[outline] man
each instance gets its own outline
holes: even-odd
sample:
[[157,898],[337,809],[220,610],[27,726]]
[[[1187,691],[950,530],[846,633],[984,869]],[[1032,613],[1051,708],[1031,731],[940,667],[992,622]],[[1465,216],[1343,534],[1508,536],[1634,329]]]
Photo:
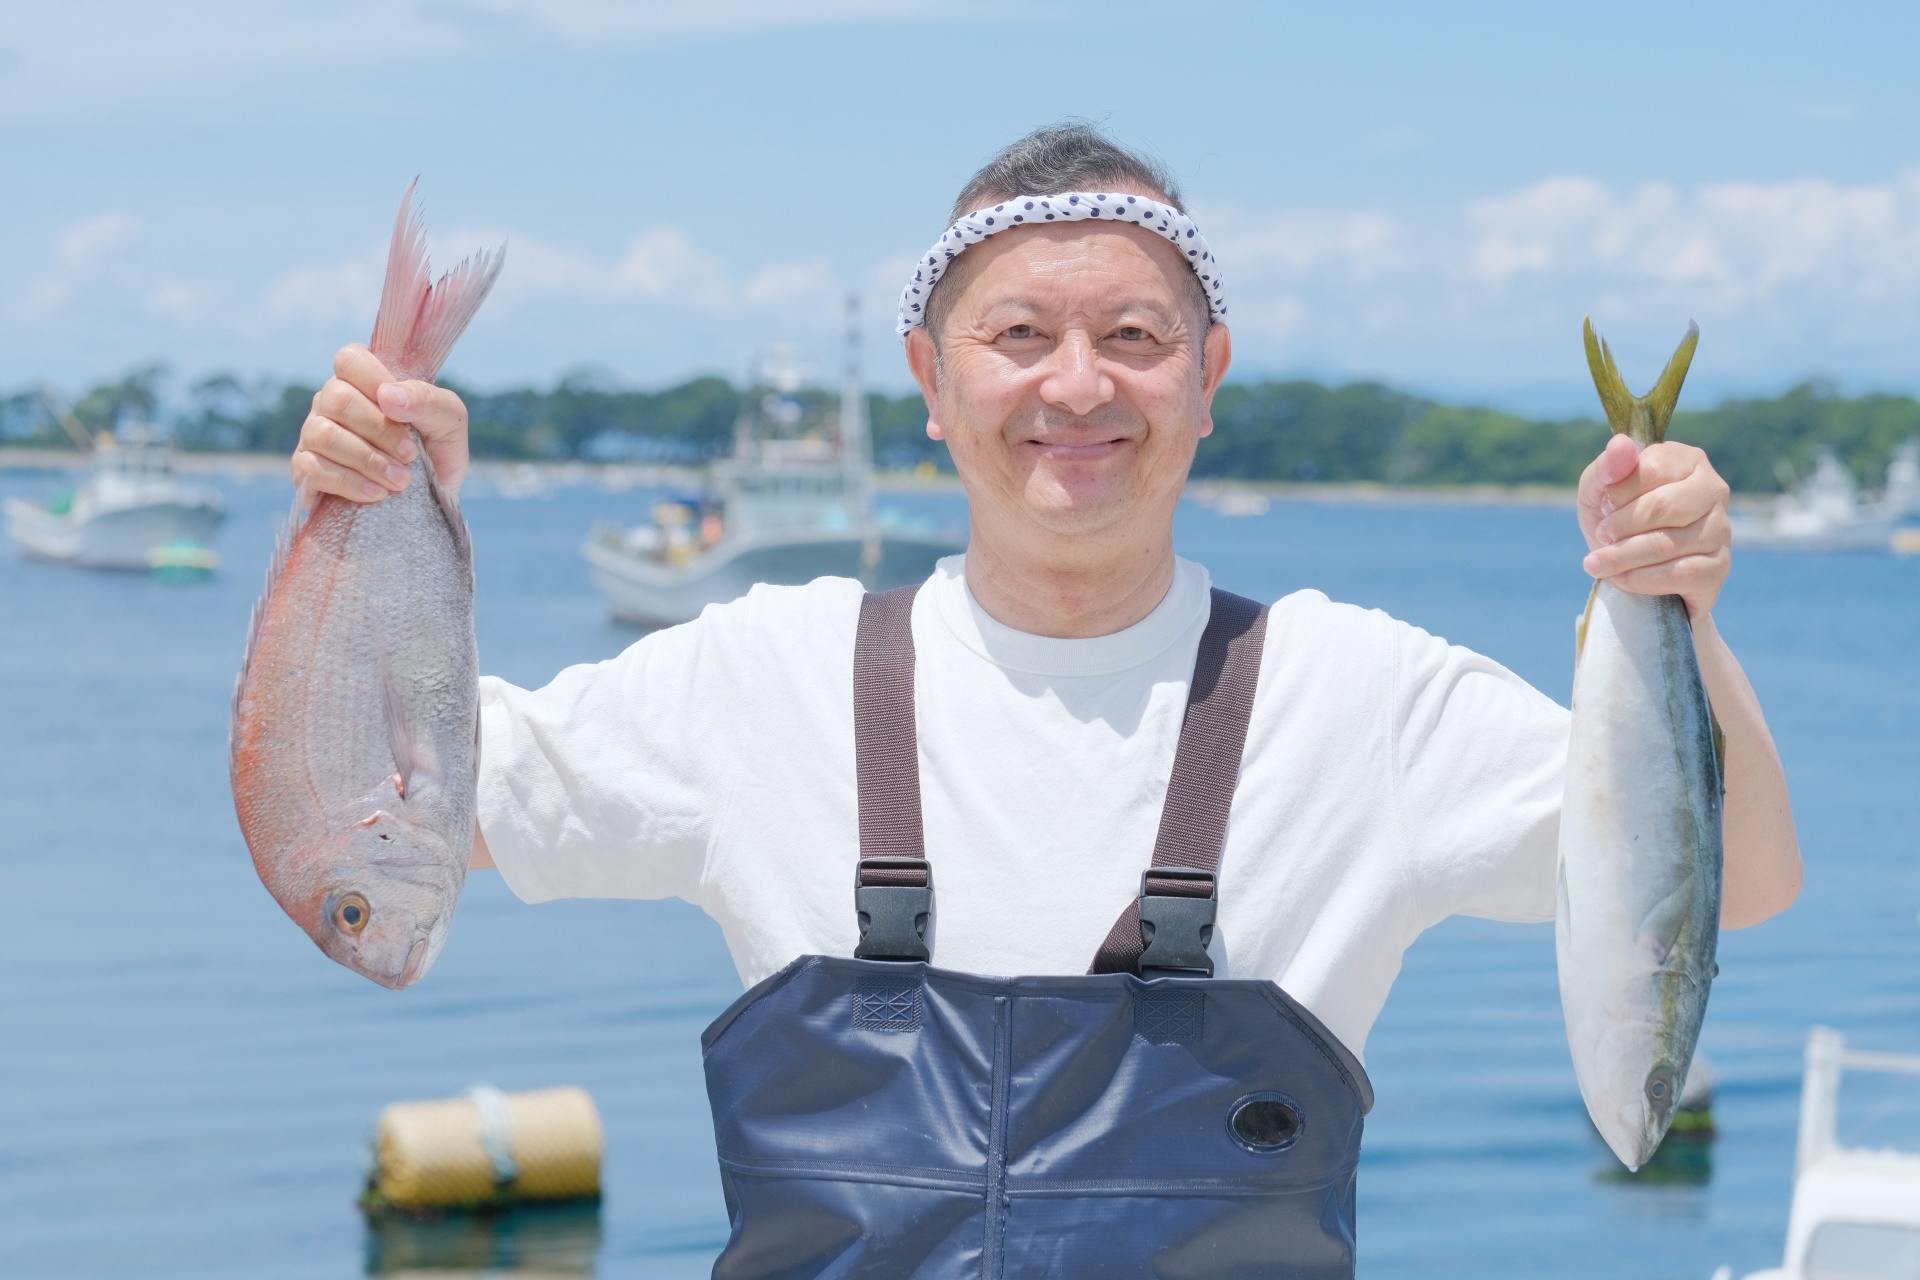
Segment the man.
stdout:
[[[1358,1125],[1371,1096],[1358,1060],[1407,945],[1447,914],[1549,920],[1568,714],[1495,663],[1386,617],[1301,591],[1264,609],[1211,589],[1205,569],[1174,555],[1172,517],[1232,352],[1219,277],[1167,174],[1082,126],[1022,138],[973,178],[902,300],[906,356],[970,498],[970,545],[915,592],[866,597],[851,580],[765,588],[531,692],[484,680],[477,867],[497,865],[519,896],[685,896],[719,920],[749,993],[707,1033],[709,1076],[733,1232],[715,1275],[1350,1275]],[[1589,571],[1632,591],[1683,596],[1726,745],[1724,925],[1738,928],[1784,910],[1798,891],[1799,863],[1784,778],[1756,699],[1711,619],[1730,561],[1725,487],[1699,449],[1614,440],[1584,473],[1578,498]],[[344,349],[305,426],[293,471],[313,490],[371,502],[404,484],[412,423],[451,487],[466,468],[466,410],[449,391],[390,379],[363,347]]]

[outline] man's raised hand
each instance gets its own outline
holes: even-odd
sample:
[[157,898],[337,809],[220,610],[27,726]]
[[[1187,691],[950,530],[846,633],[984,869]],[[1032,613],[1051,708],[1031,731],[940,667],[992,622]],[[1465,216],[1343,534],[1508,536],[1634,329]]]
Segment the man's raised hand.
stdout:
[[411,425],[420,433],[441,484],[456,494],[468,465],[468,412],[455,393],[423,381],[397,381],[363,344],[351,344],[336,353],[333,376],[316,393],[291,463],[294,482],[303,487],[309,504],[324,492],[358,503],[375,502],[406,487],[415,450],[406,426]]
[[1731,560],[1731,529],[1727,511],[1729,488],[1700,448],[1669,440],[1639,450],[1627,436],[1616,435],[1580,478],[1577,515],[1590,550],[1582,564],[1587,573],[1636,594],[1682,596],[1695,619],[1709,614],[1727,577]]

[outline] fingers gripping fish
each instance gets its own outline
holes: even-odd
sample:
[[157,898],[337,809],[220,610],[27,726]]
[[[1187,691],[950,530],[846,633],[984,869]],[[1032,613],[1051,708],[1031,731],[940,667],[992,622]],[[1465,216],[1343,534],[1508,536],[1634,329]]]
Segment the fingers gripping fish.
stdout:
[[[1668,1130],[1693,1054],[1714,973],[1721,890],[1721,783],[1717,735],[1699,669],[1687,607],[1679,597],[1635,595],[1600,580],[1578,625],[1572,723],[1561,826],[1556,935],[1561,995],[1574,1067],[1590,1116],[1615,1155],[1635,1170],[1651,1157]],[[1643,447],[1663,439],[1697,341],[1698,327],[1691,328],[1655,387],[1643,398],[1629,394],[1610,353],[1587,323],[1585,342],[1590,367],[1610,425]]]
[[[297,500],[255,611],[232,710],[231,781],[240,824],[263,885],[329,957],[390,988],[405,988],[426,973],[443,945],[471,854],[476,806],[478,703],[471,546],[465,521],[416,434],[409,486],[377,503],[362,506],[323,494],[304,520]],[[397,379],[432,380],[498,276],[504,251],[477,254],[435,282],[430,280],[423,226],[408,191],[396,222],[371,351]]]

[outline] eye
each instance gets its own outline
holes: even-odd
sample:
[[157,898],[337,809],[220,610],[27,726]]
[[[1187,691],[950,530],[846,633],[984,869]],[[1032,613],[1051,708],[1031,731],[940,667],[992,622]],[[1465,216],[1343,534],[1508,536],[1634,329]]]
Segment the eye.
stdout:
[[1025,340],[1035,336],[1034,327],[1028,324],[1017,324],[1009,327],[1006,333],[1007,337],[1014,340]]
[[1117,331],[1116,335],[1119,339],[1130,342],[1147,340],[1148,335],[1144,328],[1137,326],[1124,326]]
[[334,908],[332,918],[336,927],[346,934],[356,935],[365,929],[371,914],[371,909],[366,899],[358,893],[348,893],[340,898]]

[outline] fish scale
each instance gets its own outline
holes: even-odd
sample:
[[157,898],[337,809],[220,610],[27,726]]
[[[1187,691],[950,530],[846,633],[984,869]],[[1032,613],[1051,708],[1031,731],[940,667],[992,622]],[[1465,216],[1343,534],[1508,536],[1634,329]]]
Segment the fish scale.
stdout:
[[[1702,681],[1687,606],[1678,596],[1642,596],[1597,581],[1578,627],[1572,722],[1560,835],[1556,943],[1563,1010],[1576,1077],[1594,1125],[1621,1161],[1636,1170],[1656,1152],[1671,1123],[1695,1048],[1715,969],[1722,872],[1721,781],[1717,731]],[[1584,335],[1595,384],[1613,429],[1645,446],[1662,440],[1699,335],[1692,327],[1652,392],[1632,397],[1589,322]]]
[[[416,449],[406,489],[369,505],[322,495],[304,520],[297,502],[258,605],[234,702],[230,765],[237,815],[263,885],[327,955],[384,985],[401,989],[424,976],[444,942],[472,852],[478,764],[478,661],[474,638],[472,549],[464,519],[437,477],[419,435],[409,427]],[[399,379],[431,380],[498,275],[501,254],[480,254],[430,284],[421,221],[410,211],[411,187],[398,216],[371,352]]]

